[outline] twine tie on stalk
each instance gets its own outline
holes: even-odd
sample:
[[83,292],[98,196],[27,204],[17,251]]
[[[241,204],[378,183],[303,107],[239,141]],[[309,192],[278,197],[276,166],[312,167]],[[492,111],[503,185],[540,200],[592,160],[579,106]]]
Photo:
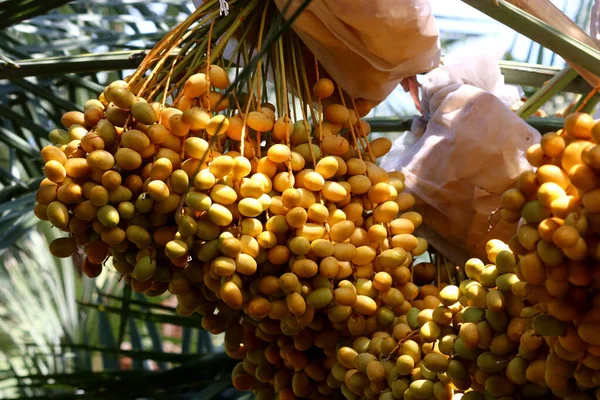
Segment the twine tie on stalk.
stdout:
[[225,0],[219,0],[220,8],[220,10],[219,15],[223,15],[227,16],[229,13],[229,5],[227,1]]

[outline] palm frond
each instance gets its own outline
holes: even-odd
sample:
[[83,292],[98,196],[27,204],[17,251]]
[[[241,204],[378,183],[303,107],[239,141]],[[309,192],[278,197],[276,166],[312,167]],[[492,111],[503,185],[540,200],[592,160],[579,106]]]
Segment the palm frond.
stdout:
[[[486,0],[461,0],[498,21],[524,35],[541,45],[570,60],[570,61],[592,73],[600,76],[600,52],[581,42],[573,38],[568,36],[517,7],[505,1],[500,1],[498,6]],[[538,63],[542,60],[538,55]]]
[[[235,362],[228,360],[222,350],[215,351],[213,340],[200,327],[201,318],[179,317],[170,307],[140,299],[127,292],[117,273],[107,270],[103,282],[96,282],[76,273],[70,259],[57,259],[48,253],[45,234],[54,239],[58,234],[46,227],[45,231],[31,230],[1,256],[0,285],[0,351],[7,357],[0,361],[0,375],[5,375],[10,381],[8,387],[0,386],[0,395],[24,393],[28,396],[53,396],[60,394],[61,399],[83,389],[85,398],[100,398],[101,394],[117,396],[128,385],[140,385],[134,396],[164,393],[179,393],[183,388],[191,393],[204,393],[215,397],[231,386],[229,375]],[[184,327],[185,334],[181,340],[174,340],[160,331],[168,326]],[[197,377],[198,368],[204,368],[203,378]],[[141,385],[141,380],[152,380],[152,384]],[[197,349],[192,346],[193,337],[197,337]],[[129,302],[129,309],[125,314],[123,305]]]
[[39,2],[30,0],[6,0],[0,3],[0,29],[6,28],[23,21],[45,14],[51,10],[70,2],[71,0],[48,0],[43,2]]

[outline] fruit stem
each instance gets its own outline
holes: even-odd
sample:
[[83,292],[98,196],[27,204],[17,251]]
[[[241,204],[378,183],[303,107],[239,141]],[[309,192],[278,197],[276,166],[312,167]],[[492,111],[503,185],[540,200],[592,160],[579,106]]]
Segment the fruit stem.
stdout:
[[[595,97],[598,91],[598,88],[593,88],[588,94],[585,98],[581,99],[576,107],[574,112],[583,112],[593,114],[595,107],[600,100],[600,98]],[[594,101],[590,100],[594,99]]]
[[[206,58],[208,62],[206,63],[205,74],[208,90],[208,94],[210,94],[210,65],[212,64],[211,53],[211,47],[212,37],[215,19],[214,18],[211,22],[208,35],[208,40],[206,54]],[[211,112],[211,106],[210,95],[207,98],[207,110],[210,115]]]
[[[360,133],[359,138],[363,144],[363,148],[365,146],[365,142],[367,146],[368,145],[368,141],[366,138],[367,136],[364,130],[362,123],[359,122],[357,125]],[[357,117],[358,117],[358,112],[354,99],[350,99],[352,103],[354,111],[355,112]]]
[[[266,17],[270,2],[266,2],[265,1],[259,29],[259,33],[257,46],[257,50],[259,53],[262,49],[262,41],[264,32],[264,28],[266,23]],[[261,77],[262,57],[258,61],[256,70],[257,80],[256,90],[257,92],[257,106],[256,108],[258,112],[261,112]],[[259,153],[259,159],[260,157],[260,142],[258,143]]]
[[[303,104],[302,105],[301,110],[303,119],[303,123],[306,131],[309,150],[314,167],[316,167],[317,162],[312,146],[312,140],[311,136],[310,127],[307,120],[306,109],[306,99],[302,96],[302,92],[300,82],[297,65],[298,61],[304,66],[303,60],[301,59],[297,61],[296,58],[297,47],[295,45],[295,41],[291,40],[292,48],[291,52],[293,69],[294,71],[295,87],[299,98]],[[299,69],[304,73],[304,78],[306,77],[304,68]],[[299,53],[299,59],[301,56]]]
[[383,358],[382,361],[388,361],[400,348],[406,341],[410,340],[419,333],[418,329],[410,332],[406,337],[401,340],[399,340],[397,344],[387,357]]
[[[313,124],[316,123],[316,118],[313,105],[311,91],[309,86],[305,68],[301,68],[300,71],[304,89],[304,94],[303,99],[304,103],[304,107],[308,106],[309,111],[310,111]],[[305,63],[302,52],[302,47],[297,37],[292,37],[291,41],[295,46],[295,47],[300,65],[304,66]],[[291,56],[294,57],[294,51]],[[299,90],[299,95],[301,92]],[[296,67],[296,64],[293,66]],[[323,156],[321,153],[321,157]]]
[[443,259],[447,273],[450,285],[453,282],[450,280],[454,279],[450,272],[450,270],[446,257],[443,257]]
[[492,231],[493,227],[493,225],[492,220],[497,213],[501,211],[502,208],[497,208],[491,212],[488,218],[488,224],[487,231],[488,233]]
[[[287,147],[291,149],[290,136],[288,126],[289,128],[289,106],[287,92],[287,84],[285,64],[283,49],[283,41],[281,37],[280,37],[277,44],[276,50],[278,54],[276,58],[278,65],[281,69],[281,78],[280,76],[281,84],[281,89],[283,94],[284,112],[284,120],[285,142]],[[290,153],[290,158],[286,162],[287,167],[289,176],[293,176],[293,173],[291,163],[291,150]],[[293,183],[290,179],[290,187],[293,187]]]
[[[319,146],[322,152],[323,133],[322,129],[323,111],[323,106],[321,97],[317,96],[317,110],[319,129]],[[315,75],[317,83],[320,79],[320,71],[318,59],[314,55]]]

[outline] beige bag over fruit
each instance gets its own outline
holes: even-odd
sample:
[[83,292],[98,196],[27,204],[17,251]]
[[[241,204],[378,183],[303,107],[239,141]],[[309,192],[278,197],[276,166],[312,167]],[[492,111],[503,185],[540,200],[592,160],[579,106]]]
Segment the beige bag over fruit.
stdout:
[[[377,102],[383,101],[404,78],[429,71],[439,65],[440,51],[437,29],[428,0],[313,0],[293,24],[294,29],[306,45],[336,82],[353,98],[363,98]],[[283,16],[288,17],[302,4],[302,0],[274,0],[280,11],[284,10],[288,2],[292,2]]]
[[[439,33],[428,0],[313,0],[294,22],[293,27],[309,50],[314,54],[327,72],[346,92],[352,98],[363,98],[378,103],[384,100],[396,87],[405,78],[429,71],[438,66],[440,57]],[[273,0],[286,19],[293,15],[304,0]],[[220,0],[222,12],[226,13],[229,6],[226,1]],[[194,0],[194,5],[199,6],[205,0]],[[312,65],[312,60],[305,60],[307,67]],[[307,71],[309,76],[313,75],[312,69]]]
[[508,241],[516,231],[516,224],[508,224],[497,215],[492,222],[492,230],[488,231],[488,220],[493,211],[499,208],[502,193],[512,185],[519,174],[530,168],[525,157],[526,148],[540,140],[540,134],[509,109],[508,105],[519,99],[517,89],[505,86],[497,63],[498,58],[481,50],[469,50],[444,58],[444,65],[427,74],[423,80],[423,106],[425,118],[412,125],[418,139],[410,148],[405,145],[406,138],[402,137],[394,143],[392,149],[380,162],[385,170],[398,170],[404,173],[406,189],[418,199],[417,211],[423,216],[424,224],[419,232],[436,249],[460,266],[470,257],[486,258],[485,245],[488,240],[494,238]]

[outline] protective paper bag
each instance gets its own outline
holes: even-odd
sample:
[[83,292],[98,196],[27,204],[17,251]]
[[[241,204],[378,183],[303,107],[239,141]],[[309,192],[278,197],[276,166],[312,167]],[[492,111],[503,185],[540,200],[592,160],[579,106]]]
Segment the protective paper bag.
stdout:
[[[439,33],[428,0],[313,0],[299,17],[294,22],[293,27],[308,49],[313,53],[330,76],[353,98],[363,98],[378,103],[384,100],[404,78],[427,72],[438,66],[440,57]],[[284,17],[289,18],[302,3],[302,0],[274,0],[279,10],[285,12]],[[312,60],[305,60],[309,77],[313,75]],[[220,0],[222,13],[228,9],[227,1]],[[205,0],[193,0],[198,7]]]
[[[445,57],[443,66],[426,75],[423,84],[423,97],[424,119],[413,125],[422,131],[422,135],[412,147],[406,148],[406,138],[401,138],[395,142],[391,152],[382,159],[381,166],[387,170],[400,170],[406,175],[406,189],[418,199],[417,211],[423,214],[424,225],[419,233],[429,241],[431,245],[459,265],[471,257],[485,258],[485,243],[492,238],[507,240],[514,236],[517,224],[507,224],[497,215],[492,221],[492,230],[488,233],[488,222],[490,214],[499,207],[502,193],[513,185],[516,177],[530,167],[525,158],[526,148],[540,140],[540,134],[511,111],[507,105],[519,98],[517,89],[504,86],[495,55],[479,52],[477,56],[472,51]],[[403,151],[398,151],[401,145],[405,147]],[[492,92],[504,98],[504,102]]]
[[[310,51],[315,55],[323,67],[342,88],[353,98],[363,98],[377,102],[383,101],[400,82],[404,78],[429,71],[438,65],[440,56],[439,35],[428,0],[313,0],[301,15],[294,22],[293,27]],[[303,0],[291,0],[291,4],[283,16],[290,17]],[[281,12],[290,0],[274,0]]]

